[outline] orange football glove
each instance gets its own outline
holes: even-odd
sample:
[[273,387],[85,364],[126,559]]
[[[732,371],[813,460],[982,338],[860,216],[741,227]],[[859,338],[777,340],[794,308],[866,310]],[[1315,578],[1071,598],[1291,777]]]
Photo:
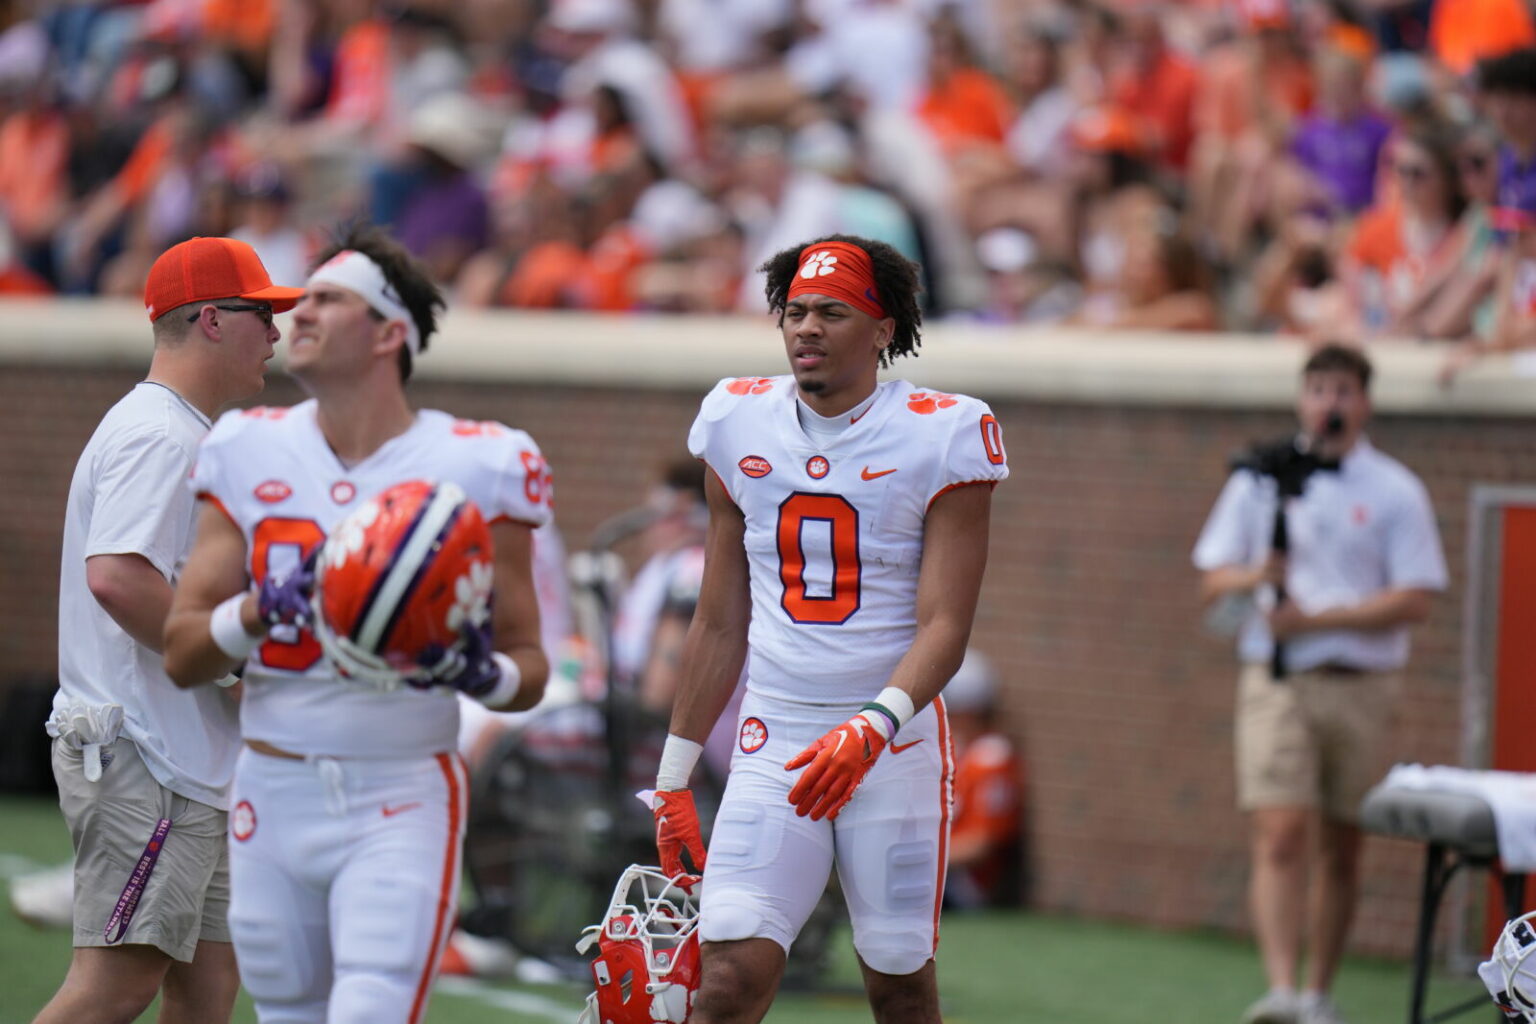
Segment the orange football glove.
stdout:
[[824,817],[833,820],[851,798],[887,744],[887,740],[865,714],[861,713],[828,733],[786,763],[785,769],[791,771],[808,765],[787,796],[789,801],[796,806],[796,814],[818,820]]
[[[705,846],[693,797],[690,790],[656,791],[653,805],[659,861],[662,872],[670,877],[685,873],[702,874],[705,866]],[[685,853],[692,865],[685,867],[683,859]]]

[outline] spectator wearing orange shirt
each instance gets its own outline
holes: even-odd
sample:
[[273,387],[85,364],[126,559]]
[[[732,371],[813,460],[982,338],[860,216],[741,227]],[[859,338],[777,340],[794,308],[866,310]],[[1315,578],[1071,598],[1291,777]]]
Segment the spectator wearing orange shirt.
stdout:
[[1010,101],[1001,84],[990,74],[976,65],[962,32],[949,13],[936,17],[931,26],[927,85],[917,104],[916,114],[952,160],[973,146],[1002,146],[1012,114]]
[[1449,261],[1458,261],[1463,253],[1459,232],[1466,229],[1460,220],[1467,204],[1457,165],[1455,140],[1446,128],[1433,125],[1413,129],[1394,140],[1388,148],[1392,187],[1359,219],[1345,248],[1342,273],[1360,335],[1419,336],[1418,318],[1435,296],[1427,284],[1445,279],[1439,271]]
[[9,116],[0,121],[0,220],[9,225],[18,262],[43,273],[51,273],[52,238],[69,211],[68,166],[71,137],[67,116],[49,94],[54,90],[45,81],[26,85],[10,80],[20,90],[20,102]]
[[1109,76],[1109,100],[1138,119],[1144,150],[1161,167],[1180,173],[1186,168],[1194,132],[1193,117],[1200,76],[1193,64],[1166,46],[1161,20],[1164,12],[1151,8],[1133,10],[1126,14],[1120,45],[1121,59]]
[[961,909],[1018,904],[1022,895],[1023,858],[1022,837],[1024,768],[1011,739],[996,728],[996,678],[989,660],[973,647],[967,651],[962,665],[941,693],[955,749],[954,812],[949,845],[949,872],[944,895],[946,907]]

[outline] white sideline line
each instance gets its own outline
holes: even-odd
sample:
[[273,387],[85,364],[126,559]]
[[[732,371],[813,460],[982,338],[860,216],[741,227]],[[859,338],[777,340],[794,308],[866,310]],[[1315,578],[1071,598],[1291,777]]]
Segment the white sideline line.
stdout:
[[445,993],[477,1001],[500,1009],[509,1010],[540,1017],[561,1024],[570,1024],[580,1012],[580,1006],[563,1004],[543,996],[497,988],[477,979],[458,977],[439,977],[436,988]]

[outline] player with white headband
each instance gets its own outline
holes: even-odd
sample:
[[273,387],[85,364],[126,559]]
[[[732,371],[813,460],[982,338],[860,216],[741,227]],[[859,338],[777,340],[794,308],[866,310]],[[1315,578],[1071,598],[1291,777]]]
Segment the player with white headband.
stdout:
[[354,291],[377,313],[389,322],[399,322],[404,326],[406,346],[412,356],[418,356],[422,349],[422,335],[414,319],[402,301],[398,292],[389,282],[380,266],[364,253],[346,248],[313,270],[305,288],[312,289],[320,284],[332,284]]
[[[262,1021],[311,1022],[354,1020],[399,1024],[419,1021],[455,908],[467,793],[465,767],[456,754],[460,692],[509,711],[529,708],[539,701],[548,671],[531,571],[532,529],[549,518],[549,475],[536,444],[521,430],[410,407],[404,387],[416,359],[425,352],[444,302],[437,288],[400,246],[375,229],[355,229],[319,263],[294,314],[287,368],[311,397],[292,408],[257,408],[222,417],[200,451],[191,486],[202,500],[197,539],[166,629],[166,669],[180,686],[200,685],[243,663],[246,692],[240,715],[245,744],[231,793],[231,927],[242,975]],[[413,478],[458,485],[490,524],[494,550],[494,614],[479,627],[466,617],[459,663],[442,667],[427,688],[366,689],[340,676],[311,630],[309,557],[339,523],[387,488]]]

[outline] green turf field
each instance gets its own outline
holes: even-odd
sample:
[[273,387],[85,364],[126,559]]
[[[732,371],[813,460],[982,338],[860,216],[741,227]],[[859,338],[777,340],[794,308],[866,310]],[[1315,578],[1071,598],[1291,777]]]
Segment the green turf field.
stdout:
[[[1130,927],[1027,914],[946,916],[939,964],[946,1022],[960,1024],[1233,1024],[1261,986],[1256,956],[1250,944],[1212,935],[1156,932]],[[573,1021],[586,993],[572,989],[449,981],[440,984],[426,1019],[433,1024],[544,1024]],[[66,933],[33,931],[10,914],[7,905],[0,909],[0,1024],[25,1024],[51,995],[67,966],[70,945]],[[0,875],[58,862],[68,856],[68,838],[55,806],[46,801],[0,798]],[[1406,1019],[1407,971],[1403,964],[1354,959],[1344,965],[1337,997],[1352,1024],[1397,1024]],[[767,1020],[774,1024],[840,1024],[870,1020],[857,987],[857,970],[845,941],[842,955],[829,981],[831,992],[819,995],[784,994]],[[1475,980],[1436,979],[1431,1003],[1438,1007],[1481,991]],[[242,998],[234,1019],[242,1024],[256,1021],[248,1000]],[[1496,1016],[1491,1007],[1460,1019],[1491,1022]]]

